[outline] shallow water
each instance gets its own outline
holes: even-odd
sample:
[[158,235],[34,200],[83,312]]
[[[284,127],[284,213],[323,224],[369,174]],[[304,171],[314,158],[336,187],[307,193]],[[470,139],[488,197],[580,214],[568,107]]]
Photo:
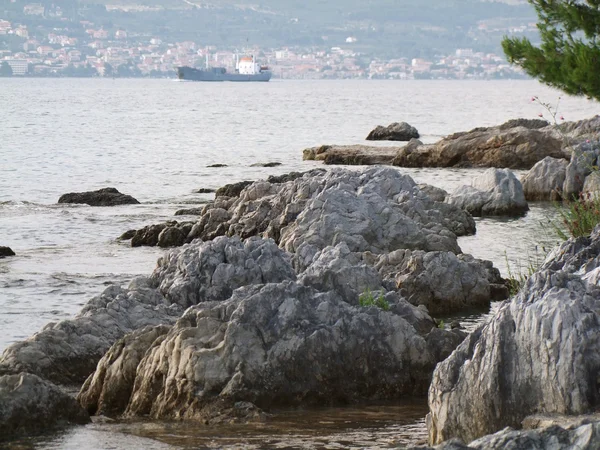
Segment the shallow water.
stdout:
[[[535,118],[542,110],[530,101],[532,94],[552,103],[559,94],[532,81],[466,82],[292,81],[249,84],[182,83],[170,80],[41,79],[0,79],[0,245],[9,245],[19,256],[0,260],[0,350],[40,329],[44,324],[73,316],[88,300],[113,282],[125,284],[134,277],[151,273],[162,250],[154,248],[133,248],[115,239],[126,230],[173,218],[175,210],[211,200],[212,194],[194,194],[198,188],[215,188],[227,183],[322,166],[318,163],[302,161],[302,149],[313,145],[361,143],[375,125],[405,120],[419,129],[425,142],[433,142],[446,134],[499,123],[517,117]],[[424,402],[413,411],[400,406],[376,409],[386,417],[375,420],[371,410],[347,408],[322,413],[341,419],[313,421],[320,413],[287,412],[278,417],[273,425],[258,427],[195,430],[184,425],[96,424],[22,444],[34,448],[169,448],[164,445],[201,448],[261,446],[263,441],[273,448],[338,448],[351,445],[382,447],[420,440],[424,432]],[[508,271],[507,258],[513,273],[525,267],[538,248],[556,241],[547,224],[557,213],[551,204],[533,204],[529,213],[519,220],[479,219],[477,236],[459,238],[462,251],[493,261],[505,275]],[[143,204],[108,208],[55,204],[60,194],[95,189],[112,186],[139,199]],[[420,181],[450,190],[468,182],[483,170],[435,169],[398,169]],[[588,117],[598,112],[598,104],[579,98],[563,98],[560,111],[569,121]],[[480,310],[461,318],[471,329],[486,318]],[[283,165],[273,168],[251,167],[253,163],[279,161]],[[225,163],[227,168],[207,168],[214,163]]]

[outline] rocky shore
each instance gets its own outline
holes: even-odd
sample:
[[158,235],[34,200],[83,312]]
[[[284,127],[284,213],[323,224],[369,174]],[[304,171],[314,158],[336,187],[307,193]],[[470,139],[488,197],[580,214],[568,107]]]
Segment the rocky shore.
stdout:
[[[521,121],[451,136],[427,156],[419,141],[409,142],[411,161],[434,161],[434,155],[459,154],[456,164],[490,164],[492,168],[452,194],[417,182],[392,166],[320,169],[228,185],[216,191],[214,200],[185,214],[198,214],[194,220],[166,222],[127,232],[120,238],[133,244],[169,247],[150,276],[135,278],[126,288],[114,285],[90,300],[75,318],[49,324],[27,340],[9,346],[0,357],[0,440],[89,421],[94,415],[120,419],[188,420],[203,426],[268,420],[278,409],[428,398],[430,413],[426,419],[430,444],[442,449],[539,448],[558,442],[558,448],[597,448],[600,443],[599,395],[600,351],[600,226],[588,237],[568,240],[553,250],[516,296],[509,298],[508,283],[493,264],[462,252],[457,237],[476,234],[475,215],[521,216],[528,211],[527,201],[595,191],[593,169],[600,155],[588,137],[595,131],[596,118],[558,129],[537,121]],[[494,301],[503,301],[496,314],[472,333],[440,323],[440,317],[488,306]],[[513,165],[533,167],[522,183],[505,165],[509,159]],[[456,149],[466,141],[475,147],[465,153]],[[564,147],[564,136],[583,142]]]

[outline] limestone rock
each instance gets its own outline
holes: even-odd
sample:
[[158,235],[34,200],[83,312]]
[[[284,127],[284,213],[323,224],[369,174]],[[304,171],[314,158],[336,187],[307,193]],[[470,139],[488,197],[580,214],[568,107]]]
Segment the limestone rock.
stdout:
[[443,189],[431,185],[425,184],[419,184],[419,189],[425,194],[432,200],[436,202],[444,202],[448,196],[448,192]]
[[400,141],[409,141],[412,139],[418,139],[420,136],[417,129],[405,122],[398,123],[394,122],[386,127],[378,126],[370,132],[366,139],[367,140],[377,140]]
[[357,145],[324,145],[303,150],[303,159],[321,161],[328,165],[390,165],[401,147],[380,147],[361,145]]
[[79,193],[70,193],[62,195],[59,199],[57,203],[70,203],[87,204],[91,206],[110,206],[132,204],[139,204],[140,202],[134,198],[128,195],[120,193],[116,188],[104,188],[99,190]]
[[567,167],[565,179],[563,186],[563,194],[565,198],[570,199],[578,196],[583,190],[586,178],[590,174],[598,167],[598,159],[600,156],[600,148],[596,142],[585,142],[573,148],[570,161]]
[[437,366],[429,392],[430,415],[428,419],[430,442],[438,443],[453,437],[461,438],[466,442],[508,426],[518,427],[526,416],[535,413],[579,415],[594,411],[600,404],[597,376],[600,370],[600,335],[597,331],[600,324],[600,289],[582,279],[579,271],[575,274],[560,270],[554,271],[543,268],[539,273],[533,274],[519,294],[503,306],[489,322],[474,332],[443,362]]
[[171,302],[185,308],[205,301],[219,301],[228,299],[236,288],[252,284],[275,283],[286,280],[296,280],[296,275],[291,265],[290,257],[271,240],[264,240],[257,237],[251,238],[243,242],[238,238],[219,237],[212,241],[204,243],[196,241],[180,249],[170,252],[159,259],[158,264],[151,278],[153,285]]
[[333,292],[321,293],[288,280],[282,283],[240,288],[225,302],[202,303],[189,309],[162,341],[156,341],[138,366],[134,389],[125,415],[159,418],[182,418],[211,422],[213,417],[206,412],[214,402],[225,401],[230,405],[239,402],[249,402],[259,408],[314,404],[323,405],[369,399],[390,399],[422,393],[429,382],[429,372],[435,364],[429,345],[406,320],[392,312],[373,307],[368,308],[352,307]]
[[556,201],[562,199],[563,185],[565,181],[568,161],[564,159],[559,159],[547,157],[535,164],[522,181],[523,188],[526,200],[530,201],[549,200]]
[[472,186],[463,186],[459,188],[447,199],[448,203],[464,209],[474,216],[497,216],[501,215],[518,216],[524,214],[529,208],[525,198],[522,184],[509,169],[488,169],[481,175],[473,180]]
[[164,338],[171,327],[164,325],[153,327],[145,327],[137,330],[125,336],[114,344],[98,363],[96,370],[84,383],[77,398],[78,402],[92,415],[102,415],[111,416],[123,411],[129,402],[129,397],[132,391],[138,365],[148,349],[152,346],[157,339]]
[[416,149],[400,150],[394,159],[393,165],[405,167],[490,167],[516,169],[528,169],[547,156],[558,158],[564,157],[563,146],[563,141],[560,134],[545,129],[533,129],[522,126],[506,128],[501,127],[477,128],[468,132],[456,133],[443,139],[432,145],[422,145]]
[[226,185],[216,190],[215,196],[217,197],[221,196],[232,197],[238,197],[241,191],[246,187],[252,183],[252,181],[243,181],[235,183]]
[[51,383],[31,374],[25,373],[0,376],[0,441],[22,435],[28,436],[70,424],[85,424],[90,421],[89,416],[73,398]]
[[596,199],[600,197],[600,171],[595,170],[586,177],[582,192],[582,196],[586,199]]
[[456,312],[476,308],[489,307],[491,301],[503,300],[508,297],[508,291],[500,274],[490,261],[483,261],[464,254],[456,255],[450,252],[431,252],[400,250],[389,254],[381,255],[376,265],[382,275],[393,278],[401,295],[414,305],[424,305],[431,314],[439,314]]

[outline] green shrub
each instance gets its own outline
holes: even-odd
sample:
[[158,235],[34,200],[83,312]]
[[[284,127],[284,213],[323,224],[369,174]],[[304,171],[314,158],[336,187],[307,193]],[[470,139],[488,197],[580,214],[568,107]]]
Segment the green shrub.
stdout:
[[562,225],[565,229],[555,224],[554,228],[559,236],[565,240],[571,237],[576,237],[589,236],[593,230],[600,222],[600,197],[592,195],[588,194],[581,194],[574,200],[565,203],[558,207],[558,211]]
[[390,308],[389,302],[384,298],[383,292],[379,292],[379,295],[377,296],[367,287],[366,291],[359,295],[359,306],[364,307],[376,306],[385,311],[388,311]]

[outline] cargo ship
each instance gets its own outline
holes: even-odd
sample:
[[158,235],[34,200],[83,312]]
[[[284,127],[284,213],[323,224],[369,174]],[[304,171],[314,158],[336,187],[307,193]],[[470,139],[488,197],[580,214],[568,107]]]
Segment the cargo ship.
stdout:
[[237,59],[235,67],[235,72],[228,72],[226,68],[222,67],[208,67],[208,55],[207,58],[206,69],[198,69],[186,66],[177,68],[177,75],[180,80],[201,81],[208,81],[217,82],[222,81],[245,82],[268,82],[271,78],[272,74],[268,67],[257,64],[253,56],[247,56]]

